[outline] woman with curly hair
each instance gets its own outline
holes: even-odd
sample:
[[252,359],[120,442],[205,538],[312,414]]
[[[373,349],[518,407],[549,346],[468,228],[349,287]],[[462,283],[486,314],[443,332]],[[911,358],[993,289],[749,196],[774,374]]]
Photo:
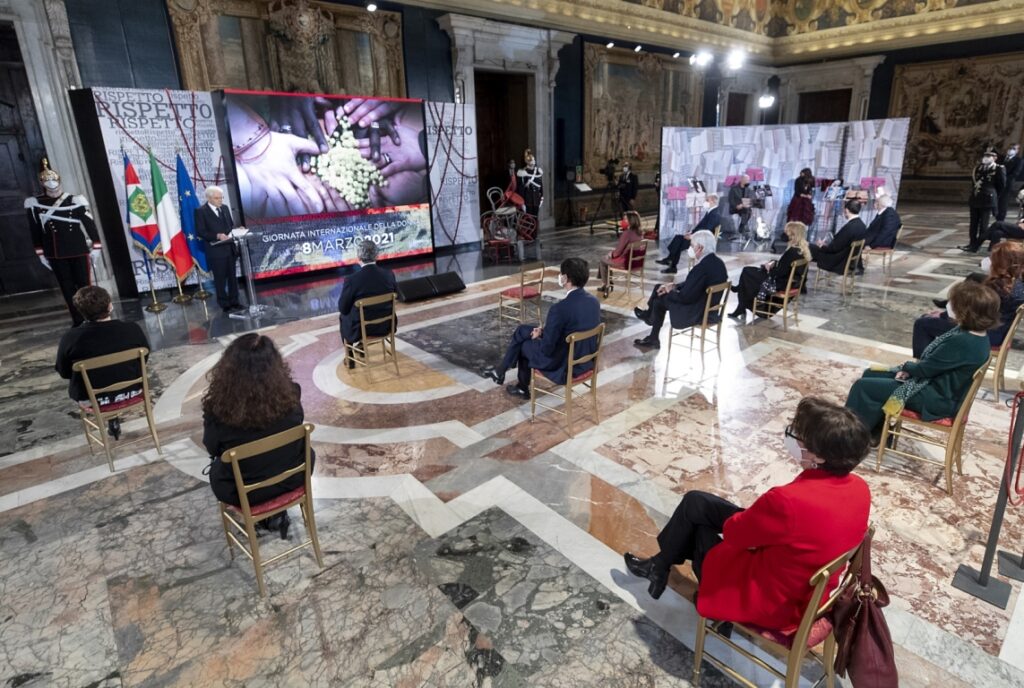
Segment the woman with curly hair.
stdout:
[[[988,331],[990,344],[993,348],[1001,346],[1015,315],[1017,308],[1024,303],[1024,243],[1016,241],[1006,241],[997,245],[990,256],[991,265],[987,276],[982,273],[972,273],[967,279],[981,283],[994,290],[999,298],[999,322]],[[925,348],[936,338],[955,327],[946,310],[935,310],[920,317],[914,321],[912,347],[914,358],[920,357]]]
[[[232,467],[220,459],[224,451],[286,430],[301,424],[305,418],[301,404],[301,388],[291,379],[290,370],[270,338],[256,333],[240,336],[228,346],[220,360],[208,375],[209,386],[202,399],[204,432],[202,441],[211,455],[210,476],[211,488],[219,501],[236,506],[240,504]],[[289,445],[238,463],[245,484],[259,482],[304,462],[304,446],[301,440]],[[302,486],[305,478],[301,472],[281,482],[253,492],[249,497],[251,504],[259,504]],[[282,539],[286,539],[289,523],[287,511],[258,523],[262,529],[279,531]]]

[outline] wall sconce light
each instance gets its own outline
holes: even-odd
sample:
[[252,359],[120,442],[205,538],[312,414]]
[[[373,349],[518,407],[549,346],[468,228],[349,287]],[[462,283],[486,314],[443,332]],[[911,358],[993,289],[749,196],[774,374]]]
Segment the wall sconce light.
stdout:
[[638,53],[642,50],[642,46],[640,45],[636,45],[634,49],[635,54],[636,53]]
[[606,45],[606,48],[609,49],[613,48],[615,44],[613,41],[609,41]]
[[672,55],[673,59],[678,59],[680,56],[680,52],[677,51]]
[[371,1],[366,3],[365,7],[368,12],[374,12],[378,9],[377,4]]
[[774,95],[770,94],[762,94],[758,100],[758,104],[759,108],[764,109],[771,108],[774,104],[776,99]]
[[711,53],[706,51],[700,51],[690,56],[689,61],[690,64],[699,68],[703,68],[709,65],[713,61],[713,57]]
[[726,67],[730,70],[735,71],[740,69],[743,65],[747,56],[742,50],[734,49],[728,55],[726,61]]

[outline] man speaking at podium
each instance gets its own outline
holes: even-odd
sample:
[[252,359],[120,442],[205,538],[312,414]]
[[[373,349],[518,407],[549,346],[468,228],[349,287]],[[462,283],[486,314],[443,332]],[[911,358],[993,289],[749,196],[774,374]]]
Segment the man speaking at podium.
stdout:
[[207,261],[213,275],[217,304],[227,313],[246,309],[238,301],[238,288],[236,272],[237,256],[234,243],[229,241],[234,224],[229,208],[223,205],[224,193],[220,187],[210,186],[205,189],[206,203],[195,210],[195,227],[197,234],[205,241]]

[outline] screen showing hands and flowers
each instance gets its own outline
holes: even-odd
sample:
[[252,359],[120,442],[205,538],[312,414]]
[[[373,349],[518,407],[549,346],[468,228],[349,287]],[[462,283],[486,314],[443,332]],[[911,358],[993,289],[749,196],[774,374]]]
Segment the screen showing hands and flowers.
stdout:
[[367,237],[379,245],[381,259],[428,253],[433,250],[423,104],[416,100],[273,93],[227,90],[224,97],[240,198],[246,225],[257,234],[249,243],[256,278],[316,270],[354,263],[359,242]]

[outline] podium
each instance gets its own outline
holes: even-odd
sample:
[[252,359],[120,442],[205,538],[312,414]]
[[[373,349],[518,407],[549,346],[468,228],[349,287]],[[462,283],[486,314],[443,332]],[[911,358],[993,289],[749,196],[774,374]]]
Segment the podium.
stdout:
[[228,239],[213,243],[213,245],[222,245],[230,242],[234,244],[237,251],[241,258],[242,274],[245,281],[246,292],[248,301],[248,306],[245,310],[229,313],[228,317],[235,319],[255,319],[272,315],[277,312],[277,307],[266,304],[259,304],[256,299],[251,256],[249,245],[250,241],[259,237],[259,233],[242,228],[233,229]]

